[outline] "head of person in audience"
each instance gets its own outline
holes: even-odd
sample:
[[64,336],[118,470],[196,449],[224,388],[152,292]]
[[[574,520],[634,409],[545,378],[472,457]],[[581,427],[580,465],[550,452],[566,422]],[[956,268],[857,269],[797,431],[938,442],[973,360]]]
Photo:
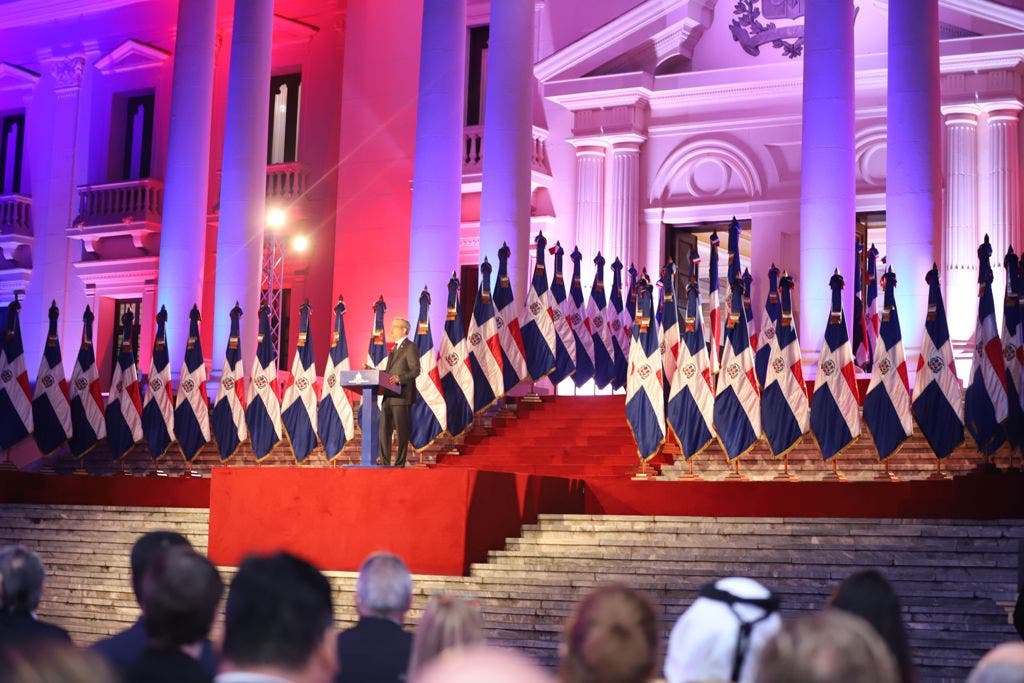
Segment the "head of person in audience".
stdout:
[[432,595],[415,630],[410,658],[408,678],[412,678],[422,667],[442,653],[458,648],[483,643],[485,639],[483,618],[478,602],[469,598],[441,593]]
[[309,563],[291,554],[280,552],[269,556],[251,556],[244,560],[230,586],[226,602],[221,672],[248,672],[296,683],[327,683],[337,671],[337,652],[331,589],[326,577]]
[[483,645],[478,645],[458,649],[447,653],[442,657],[435,658],[409,679],[409,683],[479,683],[483,681],[490,683],[554,683],[555,679],[537,664],[523,655],[510,650]]
[[189,547],[179,546],[170,548],[159,554],[151,564],[143,580],[143,618],[151,645],[161,649],[181,649],[198,660],[202,647],[202,642],[209,634],[224,588],[223,582],[217,570],[209,560]]
[[45,578],[44,566],[37,554],[23,545],[8,545],[0,549],[0,609],[9,614],[22,615],[33,615],[41,600]]
[[877,570],[865,570],[856,572],[840,583],[828,601],[829,606],[859,616],[872,625],[885,642],[896,661],[901,681],[908,683],[913,680],[913,670],[908,639],[903,620],[899,598],[890,583]]
[[658,643],[657,622],[653,606],[643,595],[623,585],[608,585],[593,590],[578,603],[564,629],[560,652],[559,678],[566,683],[641,683],[650,679],[655,671]]
[[967,679],[967,683],[1019,683],[1024,680],[1024,643],[1015,642],[1011,643],[1004,643],[995,647],[984,656],[975,667]]
[[763,647],[757,666],[756,683],[898,683],[899,677],[895,661],[888,648],[873,627],[863,619],[843,611],[829,608],[785,621],[780,629]]
[[412,577],[405,563],[396,555],[384,552],[379,552],[371,555],[364,560],[360,568],[356,586],[356,607],[360,617],[389,619],[401,625],[411,604],[412,588]]
[[671,631],[664,668],[664,675],[668,683],[682,683],[694,681],[737,681],[748,683],[754,679],[757,656],[767,640],[778,631],[782,623],[779,613],[779,599],[769,590],[753,579],[742,577],[731,577],[718,580],[701,588],[695,601],[679,618]]
[[10,648],[0,651],[0,681],[7,683],[118,683],[118,679],[101,656],[89,651],[77,649],[69,644],[62,644],[50,642],[39,642],[27,647]]
[[172,531],[160,530],[146,533],[139,537],[133,545],[130,557],[131,581],[136,600],[140,607],[143,605],[143,581],[151,565],[157,557],[167,549],[178,547],[192,548],[191,544],[182,534]]

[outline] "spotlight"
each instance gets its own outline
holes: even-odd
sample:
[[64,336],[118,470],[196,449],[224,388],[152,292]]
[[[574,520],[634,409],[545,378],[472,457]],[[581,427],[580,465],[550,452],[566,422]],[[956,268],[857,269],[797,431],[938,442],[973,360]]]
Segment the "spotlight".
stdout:
[[266,226],[272,230],[279,230],[284,227],[287,219],[287,214],[283,209],[275,207],[268,209],[266,217]]
[[291,241],[291,249],[297,253],[304,253],[309,247],[310,241],[308,236],[304,235],[295,235]]

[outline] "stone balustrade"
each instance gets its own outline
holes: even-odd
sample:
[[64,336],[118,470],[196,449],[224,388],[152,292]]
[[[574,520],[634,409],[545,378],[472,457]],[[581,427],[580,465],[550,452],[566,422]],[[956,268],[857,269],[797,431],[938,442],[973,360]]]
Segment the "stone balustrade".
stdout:
[[80,186],[78,216],[75,221],[77,227],[88,227],[146,222],[157,224],[161,222],[163,195],[163,180],[149,178],[104,184]]
[[[474,126],[466,126],[464,130],[462,156],[463,164],[463,175],[473,175],[482,173],[483,163],[483,136],[484,128],[481,124]],[[551,176],[551,171],[546,148],[546,140],[549,132],[540,127],[534,126],[531,147],[531,172]]]
[[298,162],[267,165],[266,184],[266,195],[269,200],[286,201],[290,202],[298,199],[307,191],[309,170],[306,164]]
[[31,224],[31,198],[20,194],[0,196],[0,233],[7,234],[31,235],[32,231]]

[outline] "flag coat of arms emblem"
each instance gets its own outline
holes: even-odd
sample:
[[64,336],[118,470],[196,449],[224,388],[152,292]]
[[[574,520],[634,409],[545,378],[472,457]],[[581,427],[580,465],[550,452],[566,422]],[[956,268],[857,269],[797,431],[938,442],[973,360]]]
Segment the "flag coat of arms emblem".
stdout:
[[611,309],[612,323],[612,338],[614,354],[614,372],[612,380],[612,387],[616,390],[624,387],[626,379],[628,350],[630,345],[630,338],[632,326],[632,319],[628,314],[624,302],[622,292],[622,271],[624,266],[617,257],[611,266],[613,273],[613,284],[609,301]]
[[722,331],[721,314],[721,305],[719,291],[719,261],[718,248],[720,243],[717,233],[712,233],[710,240],[709,279],[709,292],[710,362],[713,376],[719,374],[720,368]]
[[464,334],[458,307],[458,295],[459,281],[453,273],[448,285],[447,314],[439,354],[439,374],[447,410],[446,417],[448,431],[453,437],[461,434],[468,428],[473,419],[472,405],[474,392],[473,379],[469,358],[469,350]]
[[[609,313],[608,309],[604,283],[604,258],[599,252],[594,260],[596,267],[595,277],[587,309],[587,320],[590,326],[594,353],[594,380],[597,387],[602,389],[608,386],[614,374],[614,350],[612,344],[610,327],[607,318]],[[658,332],[656,324],[654,331],[656,338]]]
[[856,365],[863,368],[870,367],[871,357],[871,352],[868,346],[866,314],[862,297],[862,271],[864,267],[863,247],[859,241],[856,245],[856,263],[854,285],[854,299],[852,345]]
[[978,249],[979,265],[979,305],[970,382],[966,391],[964,413],[966,426],[982,452],[987,455],[992,453],[1004,443],[1005,437],[1003,426],[1009,415],[1007,378],[1002,344],[997,331],[992,287],[993,275],[990,263],[992,248],[987,234]]
[[7,327],[0,355],[0,448],[10,448],[29,436],[33,431],[32,401],[25,362],[19,315],[21,303],[16,299],[8,305]]
[[49,324],[47,337],[36,380],[32,404],[34,435],[41,452],[48,455],[53,452],[69,439],[72,433],[71,410],[68,395],[68,386],[65,376],[57,330],[59,312],[54,300],[49,310]]
[[282,427],[277,357],[271,334],[268,307],[264,305],[259,309],[259,328],[256,351],[251,378],[247,388],[246,420],[253,451],[258,461],[265,458],[282,438]]
[[571,327],[563,312],[567,294],[564,281],[563,268],[563,260],[564,250],[557,241],[555,247],[549,250],[554,254],[554,272],[550,286],[551,314],[556,335],[555,368],[549,376],[552,383],[556,385],[570,376],[575,371],[576,345]]
[[[772,302],[770,293],[768,309],[777,307],[778,316],[774,323],[769,323],[771,312],[766,312],[766,324],[761,331],[764,343],[759,352],[767,348],[768,356],[765,365],[765,377],[761,402],[762,427],[773,454],[777,456],[785,455],[797,445],[809,428],[809,408],[802,366],[802,357],[792,303],[793,278],[785,272],[778,284],[778,296],[776,302]],[[774,287],[775,281],[770,276],[770,284]]]
[[865,305],[865,319],[867,342],[867,352],[868,362],[864,369],[871,369],[870,365],[872,361],[880,329],[880,322],[877,307],[878,289],[877,266],[877,259],[879,252],[873,243],[868,250],[866,268],[867,289]]
[[745,269],[742,276],[742,280],[744,289],[743,300],[744,309],[748,323],[748,329],[750,336],[750,346],[756,358],[758,347],[759,334],[756,328],[756,321],[753,314],[751,296],[751,289],[753,278],[748,269]]
[[1004,300],[1004,310],[1002,334],[1001,338],[1006,369],[1008,404],[1008,418],[1005,428],[1006,435],[1012,450],[1021,451],[1024,440],[1024,389],[1021,384],[1024,376],[1024,323],[1022,312],[1021,294],[1024,293],[1024,275],[1021,271],[1019,258],[1010,246],[1004,260],[1004,267],[1006,274],[1006,294]]
[[355,421],[353,408],[345,391],[340,382],[340,372],[350,370],[350,363],[344,324],[345,303],[340,295],[334,309],[334,321],[332,331],[332,341],[324,373],[322,394],[317,413],[317,431],[328,460],[333,460],[342,450],[345,444],[354,438]]
[[293,452],[297,461],[303,462],[317,445],[317,417],[318,397],[316,391],[316,373],[312,337],[310,333],[311,307],[307,300],[300,307],[300,324],[290,377],[286,386],[282,403],[282,421],[288,433]]
[[762,435],[760,415],[760,399],[743,302],[743,287],[742,278],[732,282],[732,301],[726,328],[720,375],[718,379],[714,409],[714,423],[718,437],[730,460],[740,457],[751,450]]
[[504,382],[504,393],[507,393],[528,376],[524,347],[519,320],[519,311],[516,304],[508,272],[508,259],[512,250],[504,243],[498,253],[499,265],[496,283],[493,292],[493,300],[496,311],[495,321],[502,349],[502,366]]
[[680,351],[680,330],[678,322],[678,312],[674,282],[675,264],[671,260],[663,267],[660,279],[661,289],[660,298],[661,324],[662,334],[661,341],[663,364],[666,382],[670,383],[675,374],[677,362]]
[[[471,365],[474,391],[473,406],[474,413],[484,410],[504,394],[504,386],[502,362],[502,351],[495,318],[495,311],[491,292],[490,279],[492,268],[486,257],[480,267],[480,283],[468,332],[469,361]],[[421,364],[421,376],[424,371]]]
[[884,460],[896,452],[903,442],[911,436],[913,431],[913,421],[911,413],[909,380],[894,293],[897,281],[895,275],[890,267],[882,278],[883,292],[883,310],[881,315],[879,335],[875,348],[872,366],[872,376],[863,403],[863,418],[872,435],[880,459]]
[[429,308],[432,300],[425,286],[419,298],[420,306],[415,341],[420,357],[420,373],[416,380],[416,384],[418,396],[410,411],[411,432],[410,440],[415,451],[424,449],[447,429],[447,408],[442,391],[442,387],[429,317]]
[[234,454],[241,442],[248,438],[248,433],[245,416],[246,408],[246,394],[240,337],[240,318],[243,313],[237,302],[229,313],[231,327],[225,354],[225,360],[214,406],[212,420],[212,429],[218,445],[219,454],[222,461],[226,460]]
[[642,460],[647,460],[657,454],[666,437],[663,370],[660,347],[657,336],[657,326],[654,316],[652,294],[648,286],[638,285],[637,313],[633,328],[626,387],[626,417],[638,447],[638,454]]
[[[579,388],[594,377],[594,343],[588,318],[581,283],[581,265],[582,255],[576,247],[569,258],[573,261],[573,273],[568,297],[563,303],[563,313],[571,328],[574,338],[576,352],[575,361],[575,371],[572,376],[574,384]],[[628,328],[632,331],[632,322]]]
[[527,292],[526,303],[521,313],[520,327],[529,377],[536,381],[551,373],[555,366],[555,343],[556,336],[552,315],[552,306],[546,272],[544,252],[546,240],[541,232],[535,237],[536,249],[536,261],[530,287]]
[[72,453],[77,457],[82,457],[95,446],[99,439],[106,438],[106,428],[101,390],[92,339],[92,325],[95,317],[88,305],[83,313],[83,327],[81,344],[72,373],[69,388],[69,393],[72,427],[69,444]]
[[175,432],[184,456],[190,463],[202,446],[211,440],[210,411],[208,397],[206,390],[207,375],[199,330],[200,314],[198,307],[194,304],[190,312],[189,334],[186,343],[186,350],[180,375],[174,415]]
[[844,281],[837,269],[828,283],[831,289],[831,308],[819,357],[810,414],[810,424],[824,459],[828,460],[852,444],[860,434],[860,419],[858,407],[858,394],[851,346],[841,299]]
[[143,440],[141,395],[138,378],[138,373],[133,345],[134,315],[127,311],[122,317],[122,338],[111,384],[105,416],[108,441],[116,457],[120,458],[135,444]]
[[142,412],[142,426],[148,446],[153,457],[158,458],[162,456],[170,444],[175,440],[174,419],[174,401],[171,389],[171,378],[165,328],[168,315],[166,308],[162,306],[156,317],[157,327],[151,360],[147,391]]

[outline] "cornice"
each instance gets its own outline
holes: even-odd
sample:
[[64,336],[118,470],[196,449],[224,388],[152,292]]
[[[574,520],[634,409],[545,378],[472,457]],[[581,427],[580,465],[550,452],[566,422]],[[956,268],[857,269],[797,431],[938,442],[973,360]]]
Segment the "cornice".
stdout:
[[105,75],[128,72],[137,70],[162,67],[171,56],[170,52],[154,46],[132,39],[128,39],[94,63],[95,67]]
[[3,9],[0,13],[0,30],[51,22],[73,18],[139,3],[146,0],[19,0],[2,5]]
[[7,62],[0,62],[0,91],[20,90],[18,89],[31,90],[36,86],[40,78],[39,74],[19,66],[11,64]]

